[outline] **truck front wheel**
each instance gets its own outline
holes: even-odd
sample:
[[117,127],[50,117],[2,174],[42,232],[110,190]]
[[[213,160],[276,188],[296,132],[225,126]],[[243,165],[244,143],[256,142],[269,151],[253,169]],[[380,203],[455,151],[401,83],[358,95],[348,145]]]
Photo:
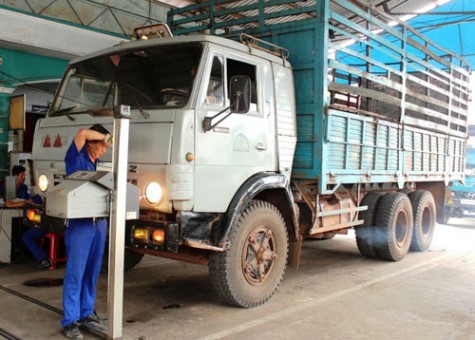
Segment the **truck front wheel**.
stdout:
[[390,192],[384,195],[379,206],[375,222],[377,227],[376,234],[377,253],[379,258],[391,261],[399,261],[407,255],[411,242],[413,230],[413,215],[411,203],[407,195],[399,192]]
[[[128,248],[124,248],[124,272],[126,272],[132,269],[140,262],[144,255],[144,254],[134,252]],[[101,273],[107,273],[109,268],[109,242],[108,238],[105,245],[105,249],[101,268]]]
[[451,211],[450,207],[445,207],[444,210],[443,224],[448,224],[451,216]]
[[412,240],[410,249],[414,251],[418,251],[420,252],[425,251],[429,248],[433,238],[436,220],[436,212],[435,203],[432,195],[429,191],[417,190],[409,194],[409,197],[412,205],[414,217],[414,224]]
[[288,236],[286,226],[282,216],[275,206],[263,201],[253,200],[244,210],[230,236],[230,247],[227,251],[211,253],[209,260],[209,268],[210,278],[216,290],[222,299],[228,304],[240,307],[251,308],[261,305],[270,299],[278,287],[283,277],[285,271],[288,253]]

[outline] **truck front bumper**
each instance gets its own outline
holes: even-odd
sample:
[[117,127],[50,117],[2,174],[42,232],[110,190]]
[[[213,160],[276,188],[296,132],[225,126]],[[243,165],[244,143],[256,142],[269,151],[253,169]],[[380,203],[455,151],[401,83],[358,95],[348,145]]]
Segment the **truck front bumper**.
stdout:
[[455,216],[455,211],[460,210],[471,213],[475,213],[475,199],[466,199],[453,198],[449,199],[446,206],[451,213],[451,216]]
[[215,245],[213,232],[219,226],[221,215],[210,213],[183,213],[178,216],[177,221],[155,221],[133,220],[127,221],[127,245],[136,248],[159,250],[166,250],[172,252],[177,253],[180,246],[186,246],[194,248],[217,251],[222,251],[225,249]]
[[179,226],[177,223],[165,222],[144,221],[140,220],[132,220],[127,221],[126,232],[126,245],[136,248],[140,248],[156,250],[167,250],[176,253],[180,244],[179,235]]

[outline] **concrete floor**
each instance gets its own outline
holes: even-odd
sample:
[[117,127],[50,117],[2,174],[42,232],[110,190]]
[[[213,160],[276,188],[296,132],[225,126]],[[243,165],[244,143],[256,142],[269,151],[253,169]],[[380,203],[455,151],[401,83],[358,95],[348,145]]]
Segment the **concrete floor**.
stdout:
[[[208,279],[207,267],[187,264],[146,256],[137,267],[125,275],[123,339],[308,339],[475,339],[475,218],[452,219],[450,225],[438,225],[431,249],[424,253],[410,253],[404,260],[394,263],[367,259],[360,256],[356,247],[353,233],[325,241],[305,241],[300,270],[288,269],[282,285],[274,298],[263,306],[249,310],[229,307],[218,300]],[[40,278],[61,278],[64,272],[61,268],[54,271],[34,271],[29,264],[9,265],[0,268],[0,329],[20,339],[63,339],[60,330],[62,287],[48,287],[34,288],[23,285],[23,281]],[[100,277],[98,291],[97,310],[102,316],[107,316],[107,275]],[[20,293],[54,307],[46,308],[15,295],[11,291]],[[86,339],[99,339],[88,333],[84,333]]]

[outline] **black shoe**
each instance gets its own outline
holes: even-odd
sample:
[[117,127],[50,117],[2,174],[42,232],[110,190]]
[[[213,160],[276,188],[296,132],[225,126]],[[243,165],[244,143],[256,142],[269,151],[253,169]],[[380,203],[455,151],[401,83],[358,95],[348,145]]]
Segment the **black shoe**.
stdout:
[[63,328],[63,333],[67,338],[75,340],[79,340],[83,339],[83,336],[79,329],[77,324],[75,323],[73,323]]
[[77,322],[82,325],[82,324],[89,323],[93,322],[98,324],[102,324],[102,320],[95,311],[92,314],[86,317],[82,318]]
[[37,269],[47,269],[51,267],[52,265],[52,261],[49,259],[45,259],[41,261],[34,267]]

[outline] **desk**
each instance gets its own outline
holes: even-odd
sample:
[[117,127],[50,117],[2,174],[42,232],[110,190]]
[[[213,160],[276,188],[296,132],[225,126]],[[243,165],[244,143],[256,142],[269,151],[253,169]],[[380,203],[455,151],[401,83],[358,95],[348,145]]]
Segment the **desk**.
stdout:
[[0,210],[0,262],[11,263],[11,257],[12,235],[12,218],[21,218],[23,214],[23,208],[8,208],[2,207]]

